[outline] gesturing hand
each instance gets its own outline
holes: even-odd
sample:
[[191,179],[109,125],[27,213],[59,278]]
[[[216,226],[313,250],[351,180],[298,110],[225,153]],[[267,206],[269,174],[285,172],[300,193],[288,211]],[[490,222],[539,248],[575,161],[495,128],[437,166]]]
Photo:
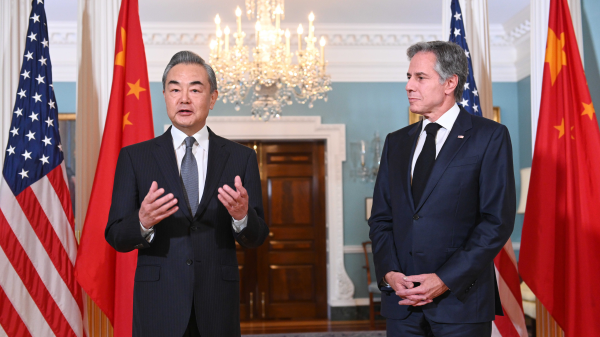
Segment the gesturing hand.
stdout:
[[161,197],[165,192],[163,188],[158,189],[157,183],[153,180],[149,191],[142,203],[139,212],[139,218],[141,223],[144,228],[149,229],[165,218],[173,214],[178,210],[177,201],[172,193]]
[[400,301],[399,304],[406,305],[421,306],[432,302],[433,299],[441,295],[449,289],[445,284],[434,272],[430,274],[426,274],[407,276],[403,279],[408,282],[420,282],[420,285],[411,289],[397,291],[397,295],[403,298],[408,298],[416,296],[423,299],[417,303],[408,302],[407,300]]
[[414,288],[413,282],[405,280],[408,278],[402,273],[392,271],[385,275],[386,280],[394,290],[398,296],[399,296],[404,300],[399,302],[399,304],[404,305],[415,305],[427,299],[421,295],[405,295],[404,291]]
[[218,189],[218,198],[221,202],[226,208],[233,219],[237,220],[241,220],[247,215],[248,211],[248,204],[249,198],[246,189],[242,185],[241,179],[238,175],[235,178],[235,183],[236,191],[227,185],[225,185],[221,188]]

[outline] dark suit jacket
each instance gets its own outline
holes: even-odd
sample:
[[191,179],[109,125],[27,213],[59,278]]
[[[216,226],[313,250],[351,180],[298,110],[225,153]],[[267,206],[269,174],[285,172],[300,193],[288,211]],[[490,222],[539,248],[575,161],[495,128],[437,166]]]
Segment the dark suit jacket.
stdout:
[[[262,244],[268,233],[268,228],[264,220],[260,179],[256,155],[253,150],[218,136],[209,130],[209,151],[205,187],[196,215],[192,216],[185,200],[170,129],[162,135],[154,139],[123,148],[120,153],[116,169],[112,202],[105,237],[109,244],[121,253],[138,249],[138,256],[134,287],[133,336],[182,336],[187,326],[193,301],[200,333],[204,336],[240,336],[239,314],[239,277],[235,241],[247,248],[253,248]],[[141,236],[138,211],[153,181],[157,181],[158,187],[165,189],[165,194],[172,193],[178,201],[179,211],[154,226],[155,232],[153,242],[149,243]],[[238,174],[249,195],[248,226],[238,234],[232,229],[232,217],[217,198],[217,188],[226,184],[234,188],[234,179]]]
[[[438,297],[431,303],[422,307],[427,318],[440,323],[469,323],[493,321],[495,314],[502,314],[494,270],[493,260],[510,236],[513,230],[516,208],[516,200],[510,134],[505,126],[484,118],[470,115],[462,108],[436,160],[419,205],[415,209],[411,188],[411,165],[419,133],[422,129],[422,121],[387,135],[374,192],[372,211],[369,223],[377,277],[380,281],[389,271],[398,271],[408,275],[436,273],[450,290]],[[390,296],[382,295],[382,315],[387,318],[404,319],[414,307],[397,305],[401,298],[392,293]]]

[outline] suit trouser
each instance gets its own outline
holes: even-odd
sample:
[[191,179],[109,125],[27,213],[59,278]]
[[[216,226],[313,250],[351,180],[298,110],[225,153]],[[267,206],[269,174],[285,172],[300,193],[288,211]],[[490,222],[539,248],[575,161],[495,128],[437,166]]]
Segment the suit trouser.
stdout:
[[455,324],[437,323],[427,319],[421,310],[414,311],[406,318],[402,320],[386,319],[387,333],[387,337],[467,337],[487,337],[491,336],[492,330],[492,322],[474,323],[463,323]]
[[196,319],[195,310],[193,302],[192,303],[192,307],[190,317],[187,328],[183,335],[183,337],[200,337],[200,335]]

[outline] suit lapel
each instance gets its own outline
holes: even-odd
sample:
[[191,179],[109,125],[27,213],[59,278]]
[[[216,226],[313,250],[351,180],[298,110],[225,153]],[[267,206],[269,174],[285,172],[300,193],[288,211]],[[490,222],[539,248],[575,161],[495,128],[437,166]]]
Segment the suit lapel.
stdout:
[[412,209],[414,207],[414,203],[411,186],[411,171],[413,158],[419,134],[422,129],[422,121],[416,124],[408,133],[410,147],[406,146],[401,146],[400,162],[404,164],[400,165],[401,168],[401,175],[405,180],[404,189]]
[[192,216],[186,201],[183,190],[179,172],[177,165],[177,161],[175,151],[173,145],[173,140],[171,134],[171,126],[170,128],[162,135],[154,140],[158,148],[153,152],[156,161],[161,171],[167,182],[168,187],[178,201],[179,207],[188,219],[192,221]]
[[195,217],[199,217],[207,206],[213,195],[219,186],[218,186],[220,178],[224,170],[223,170],[230,154],[226,147],[226,143],[222,138],[218,136],[208,127],[209,135],[209,147],[207,169],[207,173],[202,198],[198,207]]
[[[450,163],[460,149],[471,136],[466,131],[472,128],[471,115],[461,108],[461,110],[444,144],[437,157],[431,173],[419,204],[416,208],[416,212],[421,208],[437,184]],[[459,135],[465,136],[462,138],[458,138]]]

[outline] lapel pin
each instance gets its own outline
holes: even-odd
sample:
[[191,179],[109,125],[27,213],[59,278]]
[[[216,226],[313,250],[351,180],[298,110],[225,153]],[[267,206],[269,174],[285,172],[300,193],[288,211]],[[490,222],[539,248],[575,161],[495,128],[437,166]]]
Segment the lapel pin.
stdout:
[[463,139],[464,137],[464,135],[459,135],[458,137],[459,139]]

